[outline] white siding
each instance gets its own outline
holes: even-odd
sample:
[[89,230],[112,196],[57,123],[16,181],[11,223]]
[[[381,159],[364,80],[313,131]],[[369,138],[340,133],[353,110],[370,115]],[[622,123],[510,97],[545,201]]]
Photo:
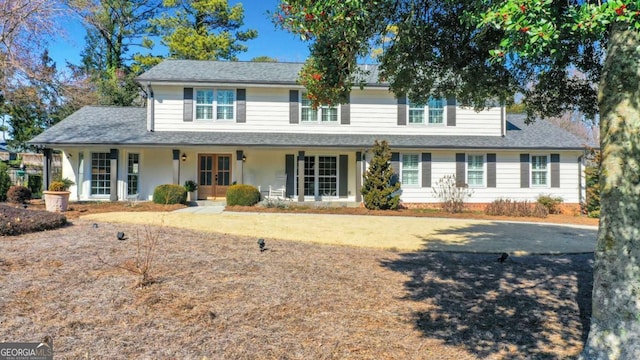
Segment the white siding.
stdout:
[[289,124],[289,88],[246,88],[246,123],[237,123],[233,121],[201,121],[183,122],[183,87],[154,85],[155,101],[155,131],[215,131],[305,133],[311,132],[355,134],[430,134],[453,135],[478,135],[501,136],[501,108],[491,108],[477,113],[471,108],[456,107],[456,126],[436,125],[397,125],[398,107],[396,98],[388,91],[377,89],[353,90],[351,96],[350,113],[351,123],[343,126],[338,119],[337,123]]
[[[485,186],[471,187],[472,195],[466,202],[473,203],[489,203],[497,199],[503,198],[518,201],[528,200],[534,202],[539,195],[549,195],[562,197],[565,203],[579,203],[580,179],[580,168],[577,160],[582,152],[563,152],[553,151],[545,154],[560,153],[560,188],[553,188],[549,186],[520,188],[520,162],[519,157],[520,153],[529,153],[525,151],[497,152],[493,151],[480,152],[474,151],[468,154],[477,154],[496,153],[496,188],[486,187],[486,155],[485,159]],[[438,186],[438,180],[448,175],[455,175],[456,171],[455,153],[464,153],[464,151],[431,151],[423,149],[421,150],[408,150],[401,153],[413,153],[430,152],[432,156],[432,169],[431,188],[423,188],[419,186],[403,186],[401,197],[402,202],[409,203],[439,203],[440,199],[436,197],[433,188]],[[420,169],[419,179],[422,174]]]

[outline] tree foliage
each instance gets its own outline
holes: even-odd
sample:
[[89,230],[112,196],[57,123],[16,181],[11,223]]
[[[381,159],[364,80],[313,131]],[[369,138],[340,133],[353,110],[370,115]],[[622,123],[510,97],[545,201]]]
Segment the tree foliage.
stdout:
[[[151,20],[152,33],[161,37],[161,43],[168,48],[168,57],[178,59],[207,60],[237,60],[237,55],[248,50],[244,42],[257,37],[257,31],[252,29],[243,29],[244,23],[244,9],[241,2],[229,7],[228,0],[165,0],[163,4],[164,10],[160,16]],[[162,57],[152,55],[142,56],[136,58],[145,68],[158,63]],[[153,48],[153,40],[146,38],[146,47]]]
[[376,142],[371,150],[373,155],[367,171],[364,176],[364,182],[361,190],[364,200],[364,204],[367,209],[374,210],[393,210],[398,208],[400,199],[398,191],[400,188],[400,183],[395,180],[394,170],[391,166],[390,161],[392,155],[388,143],[384,141]]
[[[638,238],[640,191],[640,100],[640,2],[628,0],[593,1],[589,0],[492,0],[365,0],[339,1],[285,0],[275,14],[275,21],[310,42],[311,57],[303,70],[313,75],[314,81],[306,85],[315,105],[343,101],[352,87],[359,84],[358,59],[366,56],[373,46],[384,43],[379,65],[381,80],[389,82],[391,90],[397,94],[408,94],[412,101],[424,101],[430,96],[454,95],[462,103],[482,107],[489,99],[508,100],[517,92],[522,92],[528,120],[577,111],[592,119],[599,117],[602,158],[600,180],[601,212],[594,271],[593,310],[589,335],[583,355],[587,359],[640,359],[640,259],[640,244]],[[397,33],[387,31],[392,26],[397,26]]]

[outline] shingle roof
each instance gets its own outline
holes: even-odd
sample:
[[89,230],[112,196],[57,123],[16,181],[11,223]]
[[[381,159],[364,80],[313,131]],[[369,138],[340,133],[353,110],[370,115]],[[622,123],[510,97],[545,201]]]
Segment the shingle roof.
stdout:
[[[297,84],[298,74],[304,63],[270,62],[234,62],[212,61],[180,60],[169,60],[162,62],[141,75],[136,80],[143,84],[147,82],[172,82],[187,83],[220,82],[238,84],[264,84],[287,85]],[[382,85],[377,80],[378,74],[376,65],[359,65],[370,72],[365,82],[371,86]]]
[[523,116],[508,116],[508,129],[506,137],[471,136],[409,135],[365,134],[361,135],[347,134],[228,132],[182,131],[167,132],[163,131],[150,132],[146,130],[146,108],[86,106],[36,137],[29,143],[50,147],[57,147],[87,145],[129,146],[252,146],[275,147],[321,147],[344,148],[368,148],[376,140],[386,139],[393,148],[492,149],[584,149],[585,142],[552,124],[541,121],[525,126]]

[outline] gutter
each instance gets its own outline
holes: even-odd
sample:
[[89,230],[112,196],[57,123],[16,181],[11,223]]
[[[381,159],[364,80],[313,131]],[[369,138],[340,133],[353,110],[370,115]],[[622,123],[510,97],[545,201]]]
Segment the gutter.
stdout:
[[155,111],[154,106],[155,102],[153,90],[150,82],[147,82],[147,91],[148,97],[147,102],[148,106],[147,121],[147,131],[152,132],[154,131],[155,123]]

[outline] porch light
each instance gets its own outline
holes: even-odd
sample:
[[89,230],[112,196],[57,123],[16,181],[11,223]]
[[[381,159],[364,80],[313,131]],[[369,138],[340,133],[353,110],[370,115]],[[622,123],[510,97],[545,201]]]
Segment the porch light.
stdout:
[[245,153],[244,155],[243,153],[242,160],[244,162],[245,162],[247,158]]
[[184,153],[181,155],[181,159],[183,162],[187,160],[187,157],[185,153]]

